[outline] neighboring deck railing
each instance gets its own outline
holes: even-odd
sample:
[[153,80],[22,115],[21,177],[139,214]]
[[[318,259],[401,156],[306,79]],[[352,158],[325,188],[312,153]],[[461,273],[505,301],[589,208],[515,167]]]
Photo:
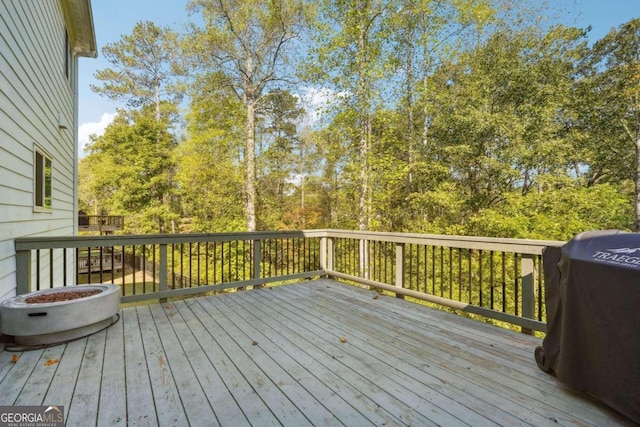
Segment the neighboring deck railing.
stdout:
[[[107,282],[121,284],[124,302],[155,300],[207,292],[213,292],[323,276],[343,280],[393,292],[400,297],[407,296],[520,326],[524,332],[545,331],[544,292],[541,253],[546,246],[560,246],[563,242],[394,233],[363,232],[332,230],[304,230],[306,231],[83,237],[16,238],[18,294],[33,290],[84,283]],[[91,263],[84,269],[77,255],[82,252],[98,254],[98,264]],[[104,265],[116,265],[116,254],[124,254],[124,265],[121,271],[109,271]]]
[[124,267],[124,255],[122,251],[100,248],[92,251],[86,250],[78,250],[76,253],[76,260],[77,272],[80,273],[112,272],[120,270]]
[[124,216],[98,215],[78,215],[78,231],[90,231],[111,232],[121,230],[124,228]]

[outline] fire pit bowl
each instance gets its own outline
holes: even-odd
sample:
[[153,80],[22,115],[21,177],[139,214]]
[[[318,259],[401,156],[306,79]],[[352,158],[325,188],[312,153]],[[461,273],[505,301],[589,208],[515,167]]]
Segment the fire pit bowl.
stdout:
[[95,333],[117,321],[120,307],[120,287],[112,284],[94,284],[71,287],[49,289],[16,296],[0,303],[0,333],[14,337],[15,344],[24,345],[33,345],[52,344],[71,340]]

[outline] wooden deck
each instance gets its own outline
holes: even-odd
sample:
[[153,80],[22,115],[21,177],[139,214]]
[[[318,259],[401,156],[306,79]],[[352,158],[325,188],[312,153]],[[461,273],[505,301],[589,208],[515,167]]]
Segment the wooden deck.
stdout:
[[530,425],[536,426],[581,425],[634,425],[628,420],[583,394],[569,390],[537,368],[532,352],[541,340],[385,296],[374,298],[376,293],[325,279],[296,284],[124,309],[120,322],[90,337],[42,350],[17,353],[0,350],[0,405],[64,405],[68,426],[145,425],[303,426],[308,425],[385,426]]

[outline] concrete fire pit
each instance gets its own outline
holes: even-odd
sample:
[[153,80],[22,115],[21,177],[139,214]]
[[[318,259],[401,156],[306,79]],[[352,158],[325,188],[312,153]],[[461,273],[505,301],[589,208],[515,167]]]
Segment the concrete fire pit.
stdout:
[[94,284],[44,290],[16,296],[0,303],[0,333],[14,337],[15,344],[22,345],[37,345],[58,343],[76,339],[100,331],[118,320],[118,315],[120,308],[120,287],[112,284]]

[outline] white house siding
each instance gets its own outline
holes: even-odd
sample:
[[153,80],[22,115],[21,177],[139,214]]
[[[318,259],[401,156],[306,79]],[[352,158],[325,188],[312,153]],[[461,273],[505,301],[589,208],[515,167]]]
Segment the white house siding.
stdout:
[[[0,2],[0,300],[15,295],[16,274],[14,238],[27,236],[74,235],[76,202],[75,187],[76,160],[75,137],[75,95],[76,81],[69,82],[65,73],[65,22],[61,4],[58,0],[4,1]],[[34,148],[36,144],[50,156],[52,161],[52,208],[50,212],[34,212]],[[74,70],[70,75],[77,76],[77,60],[73,60],[71,66]],[[58,128],[59,117],[67,124],[67,129]],[[48,254],[42,254],[42,260],[48,264]],[[61,277],[61,268],[53,273]],[[67,274],[72,275],[72,268],[68,268]]]

